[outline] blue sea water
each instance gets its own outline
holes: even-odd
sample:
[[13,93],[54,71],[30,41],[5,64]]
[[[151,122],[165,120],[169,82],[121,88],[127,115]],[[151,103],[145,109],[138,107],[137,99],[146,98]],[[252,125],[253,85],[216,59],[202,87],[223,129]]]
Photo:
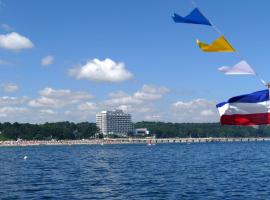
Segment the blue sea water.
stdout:
[[[147,146],[142,144],[112,145],[50,146],[30,147],[0,147],[0,199],[110,199],[148,199],[222,199],[233,199],[237,200],[248,199],[270,199],[270,142],[229,142],[227,143],[202,143],[180,144],[158,144],[154,146]],[[24,156],[28,157],[25,161]]]

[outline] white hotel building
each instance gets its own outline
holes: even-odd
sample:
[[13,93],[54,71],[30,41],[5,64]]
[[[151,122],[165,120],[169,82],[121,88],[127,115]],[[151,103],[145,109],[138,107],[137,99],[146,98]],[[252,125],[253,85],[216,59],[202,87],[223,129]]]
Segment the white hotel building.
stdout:
[[131,115],[123,112],[122,110],[115,110],[113,111],[103,111],[99,113],[96,114],[96,124],[100,131],[103,135],[114,134],[121,135],[125,135],[128,133],[133,132],[133,125],[131,119]]

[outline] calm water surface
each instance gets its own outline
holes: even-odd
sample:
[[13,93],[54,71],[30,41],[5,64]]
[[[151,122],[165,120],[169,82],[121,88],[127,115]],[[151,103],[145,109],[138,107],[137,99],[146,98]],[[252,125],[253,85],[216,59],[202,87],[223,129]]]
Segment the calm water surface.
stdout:
[[[231,143],[171,144],[159,144],[154,146],[138,145],[114,145],[72,146],[18,147],[0,147],[0,199],[129,199],[214,199],[270,199],[270,142],[236,142]],[[26,155],[28,159],[22,159]]]

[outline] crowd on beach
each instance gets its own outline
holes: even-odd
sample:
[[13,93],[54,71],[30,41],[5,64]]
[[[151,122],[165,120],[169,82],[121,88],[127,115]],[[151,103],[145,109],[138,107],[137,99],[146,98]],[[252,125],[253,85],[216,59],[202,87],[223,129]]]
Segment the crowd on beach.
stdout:
[[104,141],[99,139],[87,140],[89,139],[83,139],[81,140],[26,140],[8,141],[0,141],[0,146],[30,146],[47,145],[68,145],[85,144],[100,144],[104,143]]
[[7,141],[0,141],[0,147],[3,146],[30,146],[49,145],[88,145],[101,144],[99,145],[108,144],[118,144],[137,143],[143,143],[148,141],[144,139],[140,140],[135,140],[127,138],[109,139],[104,138],[106,139],[91,139],[71,140],[21,140],[21,139],[14,141],[11,140]]

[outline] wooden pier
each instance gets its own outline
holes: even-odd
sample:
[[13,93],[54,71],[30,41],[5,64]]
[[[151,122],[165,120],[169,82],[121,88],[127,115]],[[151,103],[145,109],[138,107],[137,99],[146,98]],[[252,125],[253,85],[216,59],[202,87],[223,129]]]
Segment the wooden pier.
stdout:
[[123,144],[128,143],[126,144],[135,143],[139,143],[137,144],[144,143],[151,143],[155,144],[160,143],[198,143],[217,142],[255,142],[266,141],[270,141],[270,138],[161,138],[121,138],[113,139],[105,138],[104,141],[104,143],[109,144],[115,144],[115,143],[119,144],[119,143]]

